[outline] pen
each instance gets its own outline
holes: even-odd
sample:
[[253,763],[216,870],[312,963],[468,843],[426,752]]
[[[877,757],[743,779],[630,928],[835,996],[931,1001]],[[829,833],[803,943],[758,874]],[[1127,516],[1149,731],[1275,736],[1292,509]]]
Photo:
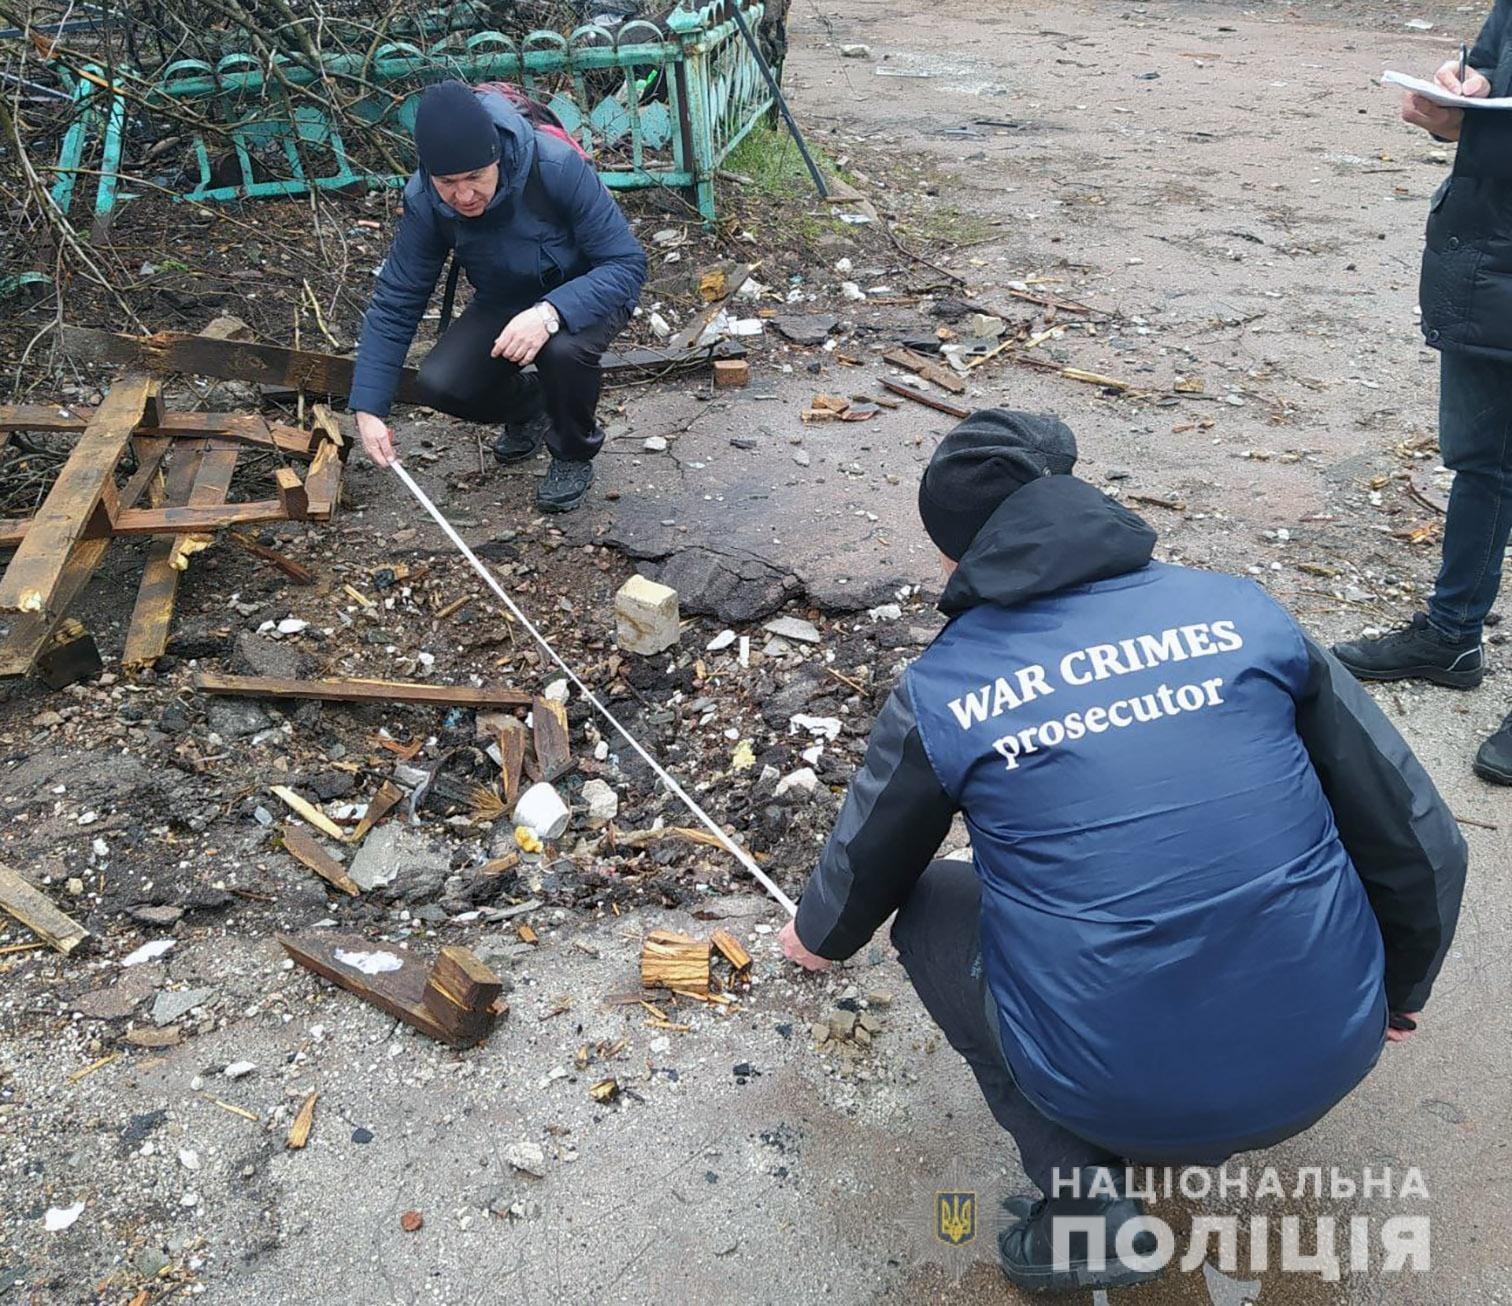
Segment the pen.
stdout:
[[1460,50],[1459,71],[1460,92],[1462,95],[1467,71],[1468,48],[1467,44],[1462,42]]

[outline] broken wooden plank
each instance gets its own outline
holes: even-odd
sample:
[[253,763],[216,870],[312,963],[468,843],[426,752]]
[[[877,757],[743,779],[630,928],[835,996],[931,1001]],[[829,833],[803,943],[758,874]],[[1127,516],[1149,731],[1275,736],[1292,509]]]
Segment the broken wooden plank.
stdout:
[[45,895],[8,866],[0,863],[0,909],[12,916],[55,950],[66,955],[91,936],[89,931],[54,906]]
[[959,406],[937,398],[912,386],[885,377],[879,379],[879,383],[890,392],[955,418],[963,419],[971,415],[971,410]]
[[392,781],[385,780],[368,804],[363,816],[349,838],[349,843],[360,844],[373,827],[381,821],[404,797],[404,792]]
[[285,574],[296,584],[303,586],[313,585],[315,581],[314,573],[302,564],[240,532],[231,531],[226,534],[232,542],[244,551],[269,563]]
[[[312,433],[281,424],[271,424],[260,415],[236,413],[164,413],[157,422],[144,421],[136,428],[139,435],[189,439],[212,438],[269,449],[276,449],[290,456],[307,460],[315,453],[316,441]],[[94,411],[90,406],[0,405],[0,435],[15,431],[51,433],[74,433],[84,431]]]
[[683,328],[669,338],[668,345],[669,350],[683,351],[696,346],[706,327],[719,315],[745,282],[750,278],[752,267],[747,264],[737,264],[726,274],[724,293],[718,295],[697,312]]
[[521,774],[526,751],[527,732],[523,722],[511,715],[500,722],[497,735],[501,756],[501,776],[504,804],[512,812],[519,795]]
[[[55,612],[18,615],[10,623],[9,632],[0,644],[0,676],[25,675],[48,644],[71,604],[86,585],[104,557],[110,542],[108,538],[82,541],[73,548],[54,596]],[[119,502],[123,508],[133,506],[157,479],[160,465],[172,442],[161,438],[147,439],[139,437],[133,442],[138,462],[137,469],[120,493]]]
[[322,521],[329,520],[338,502],[343,465],[339,446],[327,440],[321,444],[310,465],[305,482],[306,509],[309,519]]
[[345,836],[342,830],[322,812],[304,799],[287,786],[275,785],[270,787],[270,792],[304,820],[337,841],[344,841]]
[[292,520],[306,520],[309,515],[309,501],[304,484],[298,474],[293,469],[284,467],[275,470],[274,477],[278,499],[287,517]]
[[658,929],[650,932],[643,943],[641,958],[641,974],[644,987],[661,987],[706,996],[710,988],[711,947],[709,942],[671,931]]
[[466,947],[447,946],[428,975],[421,1002],[437,1021],[458,1036],[479,1039],[487,1035],[496,1017],[495,1005],[502,993],[502,980]]
[[[371,943],[357,936],[323,933],[298,937],[278,936],[279,943],[296,962],[425,1034],[456,1048],[475,1045],[488,1033],[504,1006],[498,1001],[489,1010],[485,1028],[460,1029],[436,1018],[423,1002],[429,976],[424,965],[394,946]],[[338,953],[347,958],[385,954],[400,963],[398,968],[369,975],[338,958]]]
[[334,887],[353,897],[359,896],[361,891],[342,866],[306,831],[286,821],[281,827],[280,833],[285,849],[305,866]]
[[200,505],[146,509],[121,510],[116,513],[113,525],[114,535],[203,533],[238,526],[288,520],[284,507],[277,499],[244,503]]
[[531,718],[535,754],[541,780],[550,783],[572,770],[576,764],[571,753],[565,704],[555,700],[538,696],[533,700]]
[[[126,667],[145,666],[164,654],[181,572],[170,565],[174,539],[164,538],[153,541],[148,551],[127,634],[122,659]],[[166,502],[185,503],[193,488],[205,451],[202,443],[178,446],[170,465],[165,485],[154,485],[151,501],[156,508]]]
[[72,550],[103,501],[113,514],[117,499],[112,475],[151,397],[156,395],[159,382],[147,377],[127,377],[114,385],[64,464],[0,581],[0,609],[33,613],[51,610]]
[[882,353],[883,361],[914,373],[954,394],[965,393],[966,382],[946,368],[924,356],[904,347],[898,347]]
[[343,702],[389,702],[428,703],[452,706],[494,708],[530,705],[533,696],[526,692],[495,686],[451,686],[369,679],[343,678],[311,680],[229,675],[202,672],[195,675],[194,686],[198,691],[229,696],[306,699]]

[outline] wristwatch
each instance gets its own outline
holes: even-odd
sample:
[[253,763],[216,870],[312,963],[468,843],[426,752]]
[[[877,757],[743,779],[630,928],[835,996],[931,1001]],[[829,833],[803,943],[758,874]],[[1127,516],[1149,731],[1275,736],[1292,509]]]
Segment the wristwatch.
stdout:
[[542,301],[534,306],[548,334],[553,335],[557,333],[561,326],[558,312],[548,302]]

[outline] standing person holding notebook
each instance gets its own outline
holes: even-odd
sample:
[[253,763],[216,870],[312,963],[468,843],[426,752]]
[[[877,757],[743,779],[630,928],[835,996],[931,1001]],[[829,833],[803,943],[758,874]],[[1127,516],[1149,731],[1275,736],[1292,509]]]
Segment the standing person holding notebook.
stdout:
[[[1427,344],[1441,352],[1439,439],[1443,462],[1456,473],[1446,519],[1441,567],[1426,611],[1401,630],[1337,645],[1333,651],[1356,676],[1368,680],[1423,679],[1452,688],[1471,689],[1483,679],[1482,626],[1496,599],[1512,522],[1512,114],[1438,105],[1410,91],[1404,97],[1402,117],[1441,140],[1458,143],[1454,169],[1431,199],[1420,287],[1421,324]],[[1434,80],[1447,91],[1476,99],[1512,95],[1512,0],[1498,0],[1467,56],[1445,61]],[[1512,717],[1510,713],[1479,749],[1475,773],[1495,783],[1512,784]]]

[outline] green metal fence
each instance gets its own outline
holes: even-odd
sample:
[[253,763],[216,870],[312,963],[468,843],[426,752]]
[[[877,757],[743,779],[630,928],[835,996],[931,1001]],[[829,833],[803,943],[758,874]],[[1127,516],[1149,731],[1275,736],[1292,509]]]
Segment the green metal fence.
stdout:
[[173,120],[176,106],[188,109],[218,130],[192,132],[193,183],[176,195],[186,201],[212,203],[303,194],[313,189],[403,185],[405,172],[363,167],[353,156],[373,157],[366,132],[379,133],[405,167],[417,98],[426,84],[445,79],[513,81],[551,108],[589,153],[602,180],[613,189],[668,187],[689,191],[706,220],[715,217],[714,176],[728,153],[771,107],[771,96],[731,14],[736,3],[752,28],[761,20],[762,0],[716,0],[697,8],[679,7],[659,23],[633,19],[612,32],[591,23],[569,33],[534,31],[517,40],[501,32],[454,33],[428,47],[393,41],[368,55],[338,54],[324,57],[318,69],[296,55],[277,58],[271,68],[248,53],[231,53],[214,63],[180,59],[149,80],[92,67],[71,83],[77,111],[60,147],[52,198],[65,213],[75,199],[78,178],[98,176],[94,210],[97,221],[107,221],[133,183],[120,173],[127,111]]

